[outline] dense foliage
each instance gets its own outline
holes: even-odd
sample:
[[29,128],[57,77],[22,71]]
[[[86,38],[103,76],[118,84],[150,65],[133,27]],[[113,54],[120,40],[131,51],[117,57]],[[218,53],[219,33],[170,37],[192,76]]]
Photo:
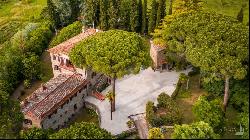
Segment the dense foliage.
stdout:
[[160,128],[152,128],[150,129],[149,130],[148,135],[149,139],[163,139],[164,137],[164,136],[161,131]]
[[224,114],[221,107],[221,103],[219,99],[215,99],[211,101],[208,101],[205,96],[201,96],[196,102],[194,105],[192,109],[195,116],[198,121],[203,121],[207,123],[218,133],[222,134],[223,130],[224,122]]
[[209,124],[202,121],[194,123],[193,123],[189,125],[185,124],[181,125],[175,125],[174,128],[174,132],[171,137],[171,138],[176,139],[213,139],[218,138],[218,135],[214,132],[212,127]]
[[[97,34],[86,39],[74,47],[70,53],[70,59],[76,66],[80,67],[86,66],[92,68],[94,71],[102,73],[108,76],[113,78],[113,92],[115,95],[115,89],[114,87],[115,79],[131,73],[138,73],[142,66],[148,66],[150,61],[149,56],[149,49],[148,45],[144,39],[135,33],[118,30],[109,30],[109,31],[97,33]],[[115,101],[114,99],[113,108],[113,112],[115,109]]]
[[73,37],[79,34],[79,32],[80,34],[82,30],[82,26],[81,22],[77,21],[71,24],[66,27],[62,28],[58,34],[54,37],[50,44],[50,47],[53,47]]
[[20,138],[23,139],[48,139],[50,134],[52,134],[53,131],[50,129],[49,130],[45,129],[43,129],[34,127],[32,128],[31,128],[27,130],[24,131],[23,129],[20,133]]
[[154,107],[153,102],[148,102],[146,105],[146,118],[149,124],[154,127],[159,127],[163,125],[170,125],[177,124],[181,123],[182,117],[182,115],[175,101],[169,96],[165,93],[161,93],[158,97],[157,100],[158,102],[157,107]]
[[[7,138],[9,139],[13,138],[17,138],[18,135],[20,130],[21,130],[22,126],[23,119],[24,117],[20,110],[20,107],[19,102],[10,100],[5,100],[5,101],[4,105],[1,101],[0,106],[0,138],[3,139]],[[0,93],[1,95],[1,90]]]
[[162,42],[168,44],[167,54],[167,58],[174,54],[174,59],[177,63],[181,62],[189,61],[193,65],[200,68],[203,71],[211,73],[220,78],[225,79],[225,85],[224,108],[225,111],[228,99],[229,80],[231,77],[237,79],[242,79],[246,76],[246,72],[248,56],[248,40],[249,36],[248,31],[248,27],[238,22],[237,20],[230,17],[214,14],[216,13],[196,12],[192,12],[190,13],[181,14],[178,16],[173,18],[170,25],[166,20],[162,27],[161,31],[158,32],[155,37]]
[[101,128],[97,126],[93,123],[82,122],[80,123],[76,123],[72,125],[68,128],[62,129],[55,133],[49,136],[50,139],[110,139],[114,137],[108,132],[104,129]]

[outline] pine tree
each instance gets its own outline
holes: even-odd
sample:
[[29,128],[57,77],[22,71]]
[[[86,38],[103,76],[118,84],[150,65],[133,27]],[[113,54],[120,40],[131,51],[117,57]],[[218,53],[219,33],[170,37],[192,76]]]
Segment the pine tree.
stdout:
[[138,5],[138,25],[137,32],[140,32],[141,31],[142,23],[142,10],[143,12],[142,4],[142,0],[139,0]]
[[131,8],[130,12],[131,10],[130,17],[130,29],[132,32],[136,32],[138,30],[139,22],[139,15],[137,1],[135,0],[131,0]]
[[157,15],[156,23],[156,27],[159,26],[159,25],[161,21],[161,19],[163,19],[165,15],[165,11],[166,1],[164,0],[159,0],[158,4]]
[[108,22],[111,30],[112,29],[116,29],[118,25],[118,9],[117,0],[110,0],[109,2],[108,17]]
[[237,20],[241,22],[243,22],[243,9],[242,6],[237,16]]
[[56,29],[61,26],[60,23],[60,18],[58,12],[57,13],[56,8],[53,2],[51,1],[53,0],[47,0],[48,11],[50,19],[50,20],[53,24],[55,29]]
[[148,32],[151,33],[154,31],[156,23],[156,19],[157,11],[156,12],[157,5],[156,0],[152,0],[151,9],[150,15],[149,19]]
[[100,23],[100,28],[103,30],[108,30],[108,21],[107,14],[108,6],[107,8],[108,4],[108,0],[100,0],[100,21],[99,19]]
[[141,32],[142,34],[147,33],[147,21],[148,23],[147,16],[147,0],[144,0],[142,8],[143,12],[142,10],[142,17]]

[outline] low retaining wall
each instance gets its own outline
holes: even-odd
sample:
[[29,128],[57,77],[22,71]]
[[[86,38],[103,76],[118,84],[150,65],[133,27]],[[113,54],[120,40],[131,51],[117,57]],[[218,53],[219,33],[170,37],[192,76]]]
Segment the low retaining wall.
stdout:
[[87,101],[84,101],[84,107],[95,110],[96,114],[97,112],[98,117],[99,125],[101,125],[101,117],[99,109],[97,106]]

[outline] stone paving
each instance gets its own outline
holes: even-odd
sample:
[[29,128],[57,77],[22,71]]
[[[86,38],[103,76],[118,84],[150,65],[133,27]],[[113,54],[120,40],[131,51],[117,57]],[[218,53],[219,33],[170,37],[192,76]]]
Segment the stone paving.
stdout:
[[[113,114],[113,120],[111,120],[110,115],[110,104],[108,100],[100,101],[94,98],[95,97],[88,96],[85,100],[98,106],[100,112],[101,118],[101,122],[100,126],[105,129],[112,133],[113,135],[120,134],[121,132],[129,129],[126,123],[129,119],[128,118],[129,115],[140,113],[144,113],[146,104],[149,101],[157,102],[157,98],[160,93],[164,92],[171,96],[176,86],[178,80],[179,74],[183,72],[187,74],[190,70],[183,71],[177,72],[173,71],[169,72],[164,72],[160,73],[159,71],[154,72],[150,67],[148,69],[140,71],[140,73],[136,75],[127,75],[122,78],[116,81],[116,110]],[[111,85],[101,93],[105,94],[111,89]]]

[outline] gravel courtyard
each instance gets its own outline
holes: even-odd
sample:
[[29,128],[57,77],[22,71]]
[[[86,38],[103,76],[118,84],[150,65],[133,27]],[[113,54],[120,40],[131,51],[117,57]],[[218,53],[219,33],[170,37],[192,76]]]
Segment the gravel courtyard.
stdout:
[[[98,106],[101,116],[101,127],[104,128],[110,132],[115,135],[121,133],[121,132],[129,129],[126,123],[129,119],[128,118],[129,115],[140,113],[144,113],[146,104],[148,101],[152,101],[156,103],[157,97],[161,92],[165,92],[171,96],[175,88],[178,78],[179,74],[183,72],[187,74],[189,70],[178,72],[173,71],[169,72],[164,72],[160,73],[159,71],[154,72],[150,67],[148,69],[140,71],[140,73],[136,75],[128,75],[116,81],[116,110],[113,114],[113,120],[110,119],[110,104],[108,100],[100,101],[94,98],[95,97],[88,96],[85,100]],[[105,91],[104,89],[103,94],[105,94],[111,89],[111,85]]]

